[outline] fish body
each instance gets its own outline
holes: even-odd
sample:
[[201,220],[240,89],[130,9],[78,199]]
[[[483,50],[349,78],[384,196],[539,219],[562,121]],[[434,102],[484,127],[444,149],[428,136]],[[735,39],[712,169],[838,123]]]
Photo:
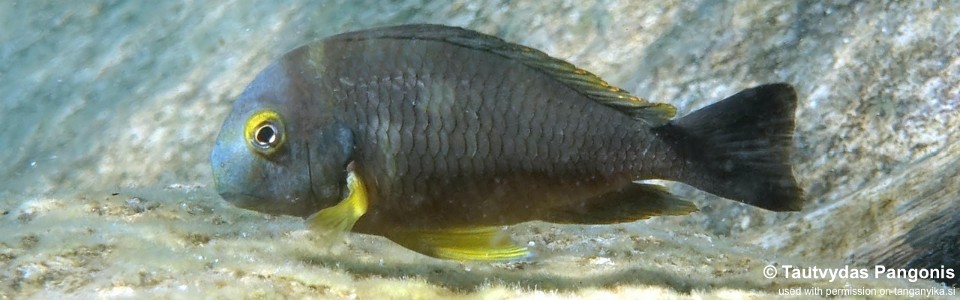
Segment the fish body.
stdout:
[[241,207],[269,213],[309,217],[312,229],[348,230],[384,236],[418,252],[438,257],[462,259],[510,259],[527,254],[523,248],[504,241],[497,227],[535,220],[561,223],[602,224],[633,221],[655,215],[686,214],[697,208],[656,185],[634,183],[644,179],[665,179],[683,182],[714,194],[771,210],[799,210],[803,199],[789,164],[796,94],[788,84],[771,84],[747,90],[687,116],[674,120],[675,109],[668,104],[648,102],[610,85],[593,74],[541,52],[466,29],[434,25],[407,25],[344,33],[293,50],[263,70],[241,94],[221,130],[211,155],[216,186],[223,198]]

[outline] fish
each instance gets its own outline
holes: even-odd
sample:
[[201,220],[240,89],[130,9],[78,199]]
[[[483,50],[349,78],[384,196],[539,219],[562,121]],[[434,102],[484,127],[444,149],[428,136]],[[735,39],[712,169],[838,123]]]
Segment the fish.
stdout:
[[771,211],[798,211],[805,201],[790,164],[797,94],[789,83],[772,83],[749,88],[677,119],[677,109],[670,104],[648,101],[610,84],[594,74],[538,50],[468,29],[434,24],[411,24],[341,33],[298,47],[266,66],[238,96],[217,137],[210,156],[216,189],[223,199],[238,207],[269,214],[304,217],[306,226],[319,234],[352,232],[382,236],[406,248],[431,257],[467,261],[494,261],[530,258],[530,249],[509,239],[508,226],[533,220],[562,224],[616,224],[665,215],[684,215],[698,210],[695,204],[645,180],[656,179],[680,182],[706,192]]

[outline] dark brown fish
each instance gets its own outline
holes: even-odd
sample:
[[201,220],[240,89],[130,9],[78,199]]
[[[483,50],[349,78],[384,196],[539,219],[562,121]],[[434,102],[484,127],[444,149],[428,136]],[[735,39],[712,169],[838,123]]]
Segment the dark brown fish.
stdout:
[[435,25],[409,25],[345,33],[294,50],[264,69],[240,96],[223,126],[211,156],[218,192],[237,206],[269,213],[309,216],[312,229],[352,230],[384,236],[421,253],[439,257],[462,259],[504,259],[524,256],[528,252],[504,239],[498,227],[533,220],[562,223],[601,224],[632,221],[656,215],[684,214],[697,210],[693,204],[673,196],[660,186],[634,183],[647,178],[680,181],[716,195],[775,211],[800,210],[803,200],[789,164],[797,94],[789,84],[773,84],[751,88],[676,120],[674,106],[644,101],[586,71],[541,52],[469,30]]

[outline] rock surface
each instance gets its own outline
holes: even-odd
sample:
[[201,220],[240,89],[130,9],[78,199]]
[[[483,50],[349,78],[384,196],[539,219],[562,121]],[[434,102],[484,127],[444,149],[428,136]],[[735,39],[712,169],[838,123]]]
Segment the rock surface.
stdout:
[[[776,296],[792,289],[923,288],[946,291],[939,282],[898,279],[811,279],[763,278],[763,267],[873,268],[877,264],[932,268],[942,264],[957,270],[958,189],[960,108],[960,6],[954,3],[857,1],[807,2],[631,1],[497,2],[427,2],[413,0],[363,5],[350,1],[229,2],[150,2],[80,1],[51,4],[38,1],[0,2],[0,95],[1,144],[0,197],[0,298],[121,297],[317,297],[321,298],[552,297],[640,298],[655,296],[731,297]],[[539,49],[569,61],[647,99],[676,104],[682,115],[755,84],[784,81],[796,85],[801,98],[797,114],[795,173],[807,193],[808,205],[799,213],[771,213],[671,184],[673,189],[694,199],[702,209],[698,214],[612,226],[561,226],[535,222],[512,227],[515,240],[529,242],[539,256],[530,262],[493,264],[440,261],[419,256],[376,236],[352,235],[336,241],[321,241],[306,232],[300,219],[262,215],[231,207],[213,193],[207,153],[234,98],[262,67],[292,47],[339,32],[384,25],[425,22],[467,27]]]

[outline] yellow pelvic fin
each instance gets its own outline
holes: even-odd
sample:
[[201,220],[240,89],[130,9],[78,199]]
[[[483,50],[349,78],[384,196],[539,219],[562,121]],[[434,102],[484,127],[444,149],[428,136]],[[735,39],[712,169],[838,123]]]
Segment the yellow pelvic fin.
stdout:
[[508,233],[498,227],[491,227],[454,228],[433,230],[406,230],[389,234],[388,238],[405,247],[425,255],[439,258],[466,261],[487,261],[508,260],[524,258],[530,255],[526,247],[518,246],[511,241]]
[[358,219],[365,214],[368,208],[368,201],[366,188],[362,179],[354,170],[350,170],[347,177],[348,196],[344,199],[340,201],[337,205],[323,209],[312,215],[307,219],[308,226],[311,230],[323,232],[345,232],[351,230]]

